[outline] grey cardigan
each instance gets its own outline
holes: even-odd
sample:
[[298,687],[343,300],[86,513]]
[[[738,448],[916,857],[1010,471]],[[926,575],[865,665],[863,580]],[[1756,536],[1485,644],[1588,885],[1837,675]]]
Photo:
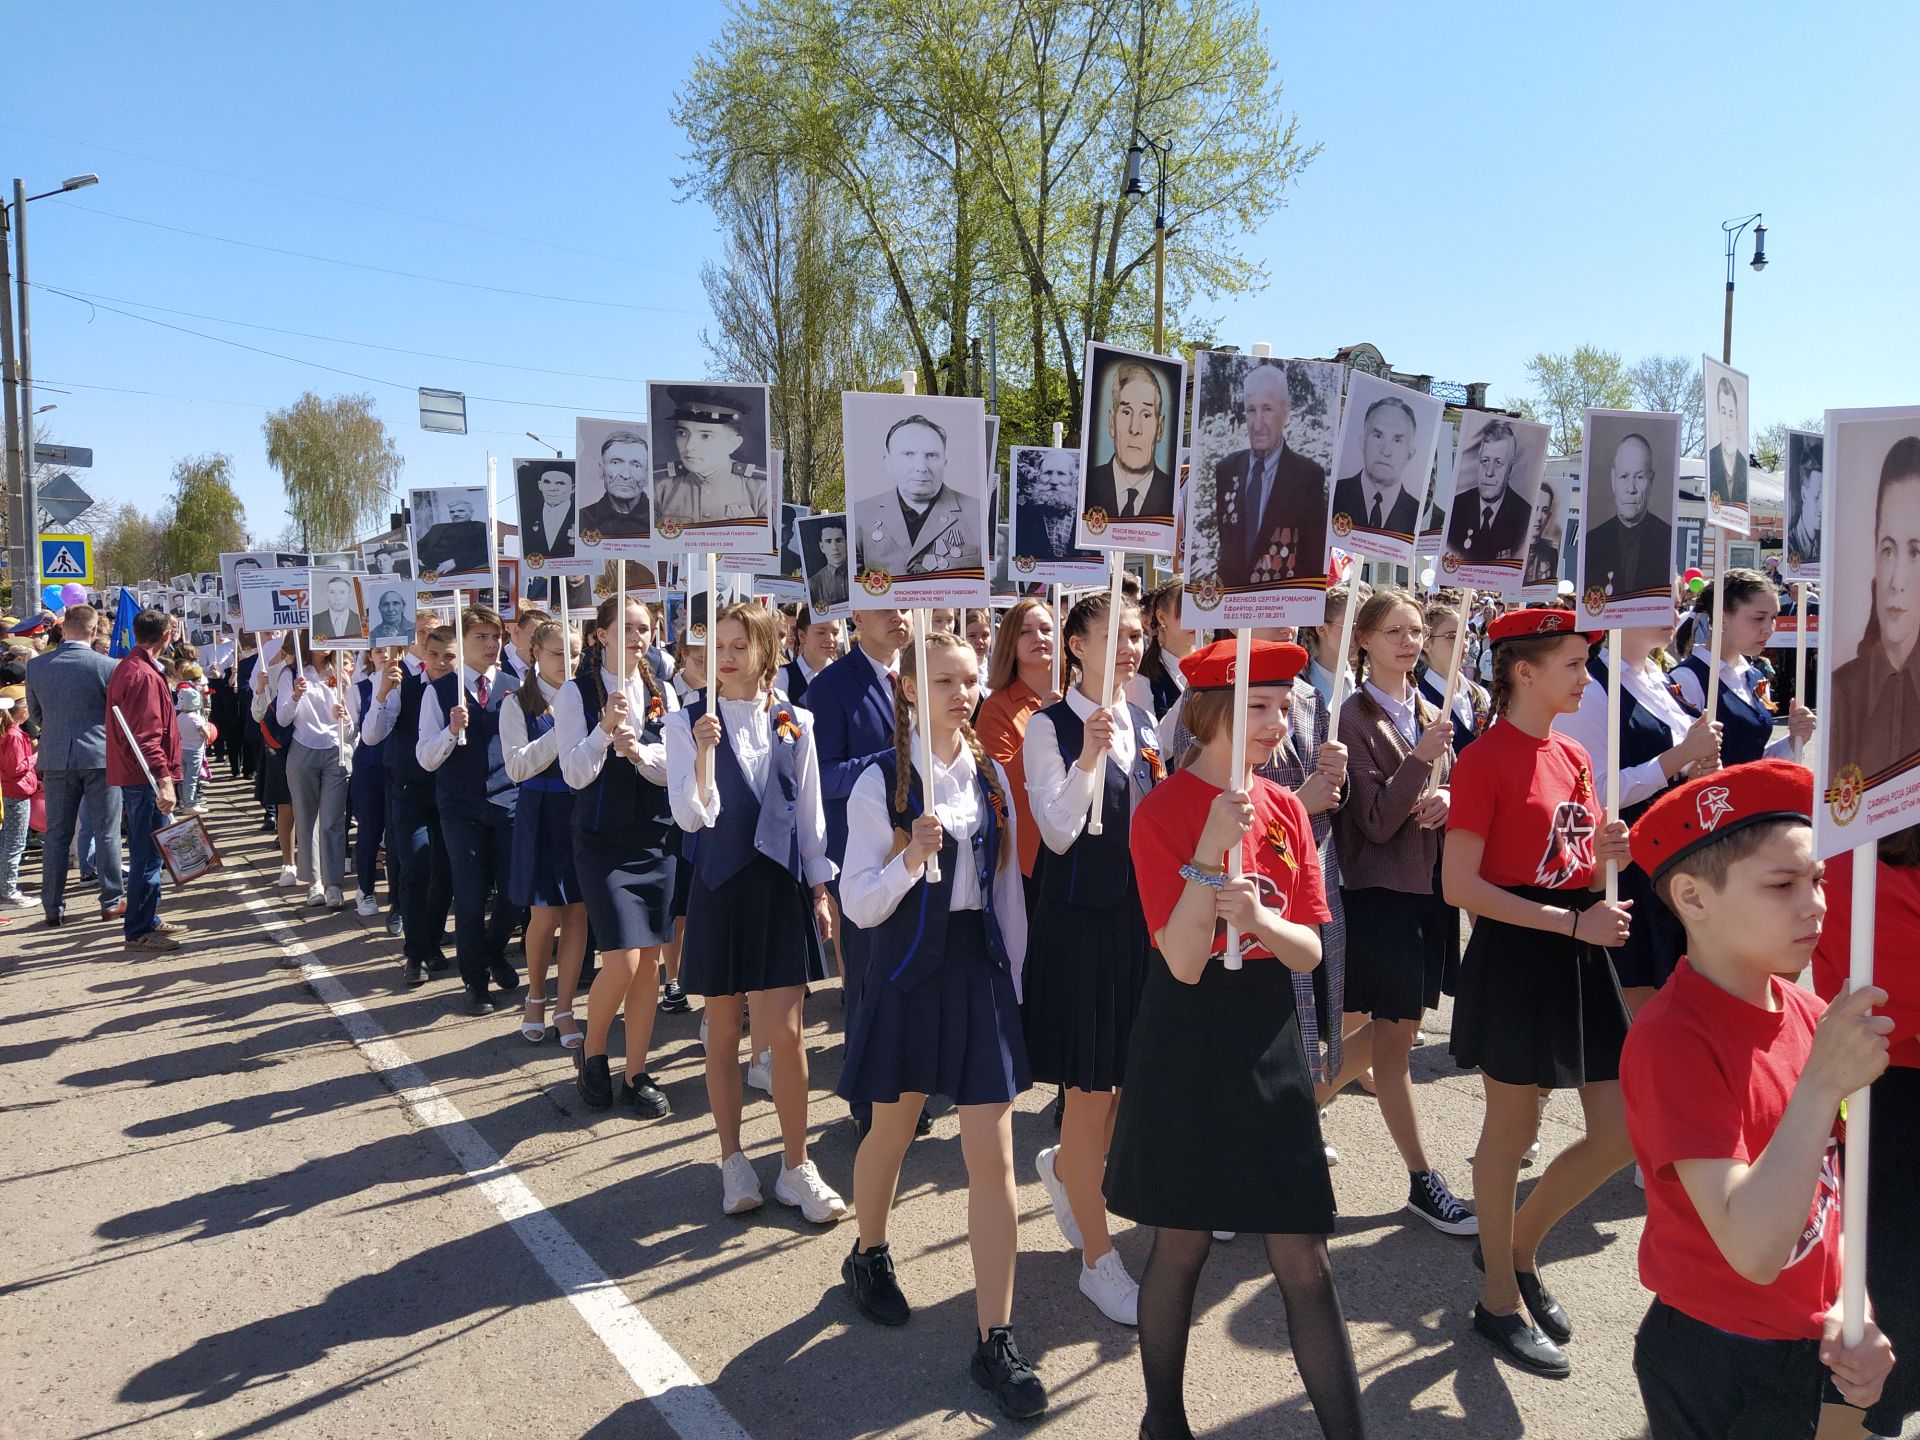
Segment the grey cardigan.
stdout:
[[[1334,836],[1346,891],[1378,887],[1409,894],[1433,894],[1443,829],[1421,829],[1410,816],[1428,781],[1432,766],[1412,755],[1411,748],[1380,704],[1361,684],[1342,707],[1339,739],[1348,749],[1349,798],[1336,814]],[[1415,691],[1415,715],[1422,729],[1441,720],[1439,711]],[[1451,757],[1440,760],[1438,782],[1446,783]]]

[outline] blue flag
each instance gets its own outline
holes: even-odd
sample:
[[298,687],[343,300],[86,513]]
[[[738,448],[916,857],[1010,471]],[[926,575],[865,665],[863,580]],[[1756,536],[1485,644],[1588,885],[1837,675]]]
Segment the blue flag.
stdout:
[[121,587],[113,627],[109,653],[112,658],[122,658],[134,648],[134,622],[139,610],[139,605],[133,594],[127,588]]

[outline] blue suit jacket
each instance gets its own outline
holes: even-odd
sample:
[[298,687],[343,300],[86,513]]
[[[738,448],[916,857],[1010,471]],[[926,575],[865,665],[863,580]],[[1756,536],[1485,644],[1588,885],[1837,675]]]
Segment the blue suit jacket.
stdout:
[[855,782],[875,757],[890,750],[894,743],[893,706],[891,695],[868,657],[856,647],[818,673],[806,687],[806,703],[814,718],[814,735],[826,821],[828,855],[838,865],[843,861],[848,833],[847,802]]
[[40,726],[39,763],[47,771],[104,769],[106,765],[107,688],[117,663],[84,642],[65,641],[55,650],[33,658],[27,663],[25,684],[29,711]]

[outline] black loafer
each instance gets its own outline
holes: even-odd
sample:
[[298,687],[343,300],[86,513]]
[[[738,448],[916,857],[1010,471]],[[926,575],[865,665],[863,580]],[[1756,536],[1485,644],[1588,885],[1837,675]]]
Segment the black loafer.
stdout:
[[453,964],[452,960],[443,953],[436,953],[435,957],[426,962],[426,968],[429,974],[443,974],[452,968]]
[[603,1110],[610,1108],[613,1101],[613,1091],[607,1055],[587,1057],[580,1049],[574,1052],[576,1067],[576,1086],[582,1102],[590,1109]]
[[508,992],[516,992],[520,987],[520,977],[509,963],[502,961],[491,963],[489,971],[492,982],[498,989]]
[[1571,1373],[1571,1364],[1556,1344],[1521,1315],[1495,1316],[1476,1303],[1472,1315],[1472,1327],[1508,1359],[1522,1368],[1546,1378],[1567,1378]]
[[57,911],[45,913],[43,922],[46,928],[55,928],[64,924],[66,917],[64,909]]
[[878,1323],[892,1327],[902,1326],[910,1319],[911,1310],[897,1282],[888,1245],[881,1245],[862,1254],[857,1239],[853,1250],[843,1262],[842,1273],[844,1283],[860,1311]]
[[410,960],[405,963],[404,972],[404,983],[407,987],[412,988],[425,984],[428,978],[427,972],[424,965],[417,961]]
[[644,1119],[660,1119],[671,1113],[670,1102],[651,1075],[642,1073],[636,1083],[630,1083],[623,1079],[620,1089],[620,1103],[632,1109],[637,1116]]
[[994,1326],[977,1346],[972,1358],[970,1369],[974,1381],[994,1395],[1003,1413],[1013,1419],[1028,1419],[1043,1413],[1047,1404],[1045,1389],[1030,1363],[1019,1350],[1009,1326]]
[[[1518,1291],[1536,1326],[1557,1344],[1564,1344],[1571,1339],[1573,1332],[1570,1317],[1564,1308],[1544,1285],[1537,1273],[1515,1270]],[[1476,1269],[1485,1270],[1484,1255],[1477,1242],[1472,1253]]]
[[493,998],[486,991],[467,988],[465,995],[465,1005],[466,1013],[471,1016],[485,1016],[493,1014],[496,1008]]
[[403,933],[403,923],[401,915],[397,912],[390,912],[386,920],[386,932],[391,937],[400,937]]

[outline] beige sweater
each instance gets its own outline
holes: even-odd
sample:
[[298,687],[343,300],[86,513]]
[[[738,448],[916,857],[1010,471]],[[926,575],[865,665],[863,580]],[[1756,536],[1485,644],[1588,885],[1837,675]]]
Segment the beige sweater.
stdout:
[[[1432,894],[1444,830],[1420,828],[1410,817],[1427,784],[1432,766],[1412,755],[1411,748],[1380,705],[1362,684],[1342,707],[1339,739],[1348,749],[1349,798],[1336,815],[1334,835],[1345,891],[1378,887],[1410,894]],[[1415,692],[1416,718],[1422,729],[1440,721],[1438,709]],[[1439,761],[1439,784],[1446,783],[1451,757]]]

